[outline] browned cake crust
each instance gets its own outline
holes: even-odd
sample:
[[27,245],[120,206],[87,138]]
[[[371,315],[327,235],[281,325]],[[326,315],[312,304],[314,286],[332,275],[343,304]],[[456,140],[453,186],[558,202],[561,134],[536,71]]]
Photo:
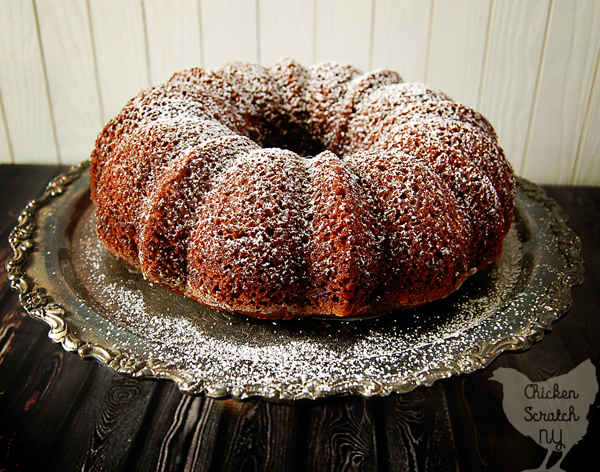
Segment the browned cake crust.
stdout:
[[364,74],[352,66],[331,61],[307,68],[286,57],[268,69],[249,63],[231,63],[216,71],[194,68],[177,73],[165,84],[140,92],[101,131],[92,154],[91,191],[96,210],[98,237],[114,255],[141,271],[150,281],[212,307],[262,318],[285,318],[315,316],[350,317],[412,307],[448,296],[470,275],[498,260],[513,217],[515,184],[512,170],[497,142],[493,127],[483,116],[432,87],[417,83],[405,84],[397,73],[383,69]]

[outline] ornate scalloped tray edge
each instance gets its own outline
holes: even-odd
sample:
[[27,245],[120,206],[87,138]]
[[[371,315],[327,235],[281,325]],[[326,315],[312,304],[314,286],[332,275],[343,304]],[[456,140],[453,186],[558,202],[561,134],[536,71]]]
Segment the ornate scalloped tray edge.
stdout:
[[[505,291],[514,291],[512,295],[503,294],[490,314],[454,332],[437,333],[435,325],[448,322],[446,318],[415,312],[412,316],[427,340],[435,333],[430,343],[423,343],[405,355],[392,353],[382,361],[372,354],[365,355],[366,364],[359,364],[360,372],[334,374],[320,370],[314,378],[311,366],[294,373],[291,380],[271,376],[261,379],[256,376],[256,367],[244,378],[231,379],[222,376],[222,365],[218,375],[208,374],[170,354],[177,346],[154,351],[146,346],[143,354],[111,337],[87,339],[73,314],[73,304],[66,306],[59,297],[55,298],[54,282],[41,281],[31,274],[31,259],[38,250],[35,234],[39,229],[40,211],[60,198],[74,185],[87,186],[81,177],[88,174],[89,161],[85,161],[49,183],[44,194],[39,198],[31,201],[21,213],[9,239],[14,255],[6,265],[11,287],[18,292],[21,305],[32,318],[45,322],[50,328],[48,335],[51,340],[62,345],[65,350],[76,352],[84,359],[94,358],[115,370],[136,377],[173,379],[182,392],[218,397],[230,397],[240,400],[256,396],[272,401],[284,402],[319,399],[342,394],[352,394],[371,397],[407,392],[421,385],[429,386],[439,379],[472,372],[487,366],[502,352],[524,350],[543,339],[545,331],[552,329],[552,323],[566,313],[572,304],[571,287],[582,283],[584,272],[580,240],[566,224],[568,216],[540,187],[524,179],[518,179],[518,196],[527,208],[520,208],[522,226],[535,225],[536,218],[545,220],[546,238],[542,243],[551,256],[541,255],[559,262],[543,261],[550,269],[537,273],[530,260],[528,271],[523,291],[535,290],[534,294],[520,294],[507,285]],[[360,325],[386,339],[384,349],[395,342],[397,318],[384,314],[383,327],[372,321],[344,322],[341,329],[330,323],[317,322],[319,331],[352,339],[350,350],[360,343],[365,353],[375,338],[363,336]],[[218,313],[202,315],[214,325],[216,319],[230,333],[232,329],[256,330],[262,336],[271,329],[279,330],[275,335],[279,339],[287,337],[302,347],[306,340],[297,334],[315,328],[304,324],[278,326],[252,325],[253,321],[236,319],[233,315]],[[431,310],[443,310],[447,307],[462,306],[475,288],[466,288],[467,295],[434,306]],[[521,241],[519,254],[528,252],[526,237],[519,233],[514,238]],[[416,360],[432,347],[436,357],[423,360]],[[523,273],[526,258],[522,257],[515,263]],[[314,334],[313,345],[323,344],[323,339]],[[502,317],[509,317],[512,324],[508,327],[501,323]],[[341,360],[343,365],[353,364],[355,359]],[[530,289],[531,281],[539,279],[541,283]],[[469,340],[459,343],[455,338],[463,336]],[[131,334],[132,326],[121,327],[127,333]],[[485,329],[483,339],[478,339],[478,332]],[[138,339],[144,337],[134,332],[131,337]],[[107,320],[108,325],[114,326],[115,320]],[[104,318],[98,317],[98,323],[104,323]],[[244,365],[252,362],[244,358]],[[142,344],[151,342],[141,339]]]

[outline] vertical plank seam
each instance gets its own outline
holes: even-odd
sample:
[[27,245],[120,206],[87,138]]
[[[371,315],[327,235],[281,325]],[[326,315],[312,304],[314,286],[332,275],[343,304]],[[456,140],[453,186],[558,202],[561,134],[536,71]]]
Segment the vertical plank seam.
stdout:
[[549,32],[553,11],[554,0],[550,0],[546,22],[542,47],[537,74],[536,81],[527,131],[524,149],[520,170],[520,175],[524,178],[527,165],[527,161],[531,144],[532,135],[536,114],[541,84],[542,75],[545,63]]
[[204,47],[203,33],[202,20],[202,0],[197,0],[198,10],[199,35],[200,49],[200,67],[204,67],[205,60]]
[[[591,113],[592,105],[596,97],[596,88],[598,83],[600,72],[600,49],[599,47],[596,63],[595,70],[588,99],[582,130],[579,141],[572,175],[570,181],[570,185],[575,185],[580,166],[583,144],[587,135],[591,118]],[[594,159],[593,155],[590,159]]]
[[[269,402],[266,408],[266,414],[262,416],[266,419],[266,436],[271,444],[274,443],[273,438],[274,438],[273,429],[273,418],[274,414],[272,410],[276,408],[276,404]],[[266,447],[266,452],[264,456],[264,462],[267,469],[270,469],[273,448],[271,447]],[[276,463],[271,465],[276,466]]]
[[431,60],[433,39],[434,23],[435,4],[435,0],[431,0],[430,5],[429,23],[428,28],[427,44],[425,65],[424,76],[423,74],[425,84],[429,82],[429,77]]
[[312,63],[315,64],[317,60],[317,52],[318,30],[318,0],[313,0],[313,38],[312,59]]
[[369,46],[369,58],[368,65],[369,71],[373,69],[373,63],[375,35],[375,29],[376,7],[376,0],[372,0],[371,17],[370,45]]
[[495,9],[495,0],[491,0],[490,5],[488,16],[487,28],[484,49],[484,53],[482,63],[482,68],[480,77],[478,94],[477,101],[477,109],[480,110],[482,109],[484,87],[487,74],[486,74],[488,66],[489,57],[489,53],[491,46],[491,41],[493,18],[493,13]]
[[[46,61],[42,42],[37,9],[37,5],[35,0],[32,0],[37,37],[41,58],[45,89],[48,102],[52,132],[55,146],[56,157],[58,165],[62,165],[60,150],[57,133],[54,113],[47,72]],[[31,156],[27,158],[33,157]]]
[[8,122],[6,116],[5,109],[3,103],[2,92],[0,88],[0,112],[2,115],[4,125],[4,129],[7,141],[8,148],[9,152],[10,161],[13,165],[15,162],[15,158],[10,135],[8,127]]
[[94,67],[94,71],[96,80],[96,86],[97,96],[99,107],[100,116],[101,124],[104,125],[106,121],[102,97],[100,82],[100,74],[98,64],[95,38],[91,13],[90,0],[87,0],[86,2],[88,18],[88,25],[90,33],[90,37],[92,50],[92,55]]
[[450,435],[452,439],[452,447],[455,453],[454,464],[456,470],[460,470],[459,457],[458,459],[459,454],[456,445],[456,441],[453,422],[451,416],[449,404],[445,384],[440,386],[441,394],[444,406],[443,413],[447,421],[449,428]]
[[153,83],[153,79],[151,71],[150,55],[149,44],[148,29],[146,17],[145,0],[141,0],[141,11],[143,28],[145,51],[146,59],[146,63],[147,83],[152,86]]
[[[365,397],[364,402],[365,412],[368,416],[370,420],[370,427],[365,428],[370,430],[372,439],[373,461],[375,470],[380,470],[379,457],[378,452],[377,433],[376,420],[377,422],[375,406],[373,402],[369,402]],[[364,415],[362,420],[361,418],[361,423],[364,421]]]
[[261,52],[260,43],[260,38],[261,34],[260,29],[260,0],[255,0],[256,14],[256,37],[257,59],[257,63],[262,64]]

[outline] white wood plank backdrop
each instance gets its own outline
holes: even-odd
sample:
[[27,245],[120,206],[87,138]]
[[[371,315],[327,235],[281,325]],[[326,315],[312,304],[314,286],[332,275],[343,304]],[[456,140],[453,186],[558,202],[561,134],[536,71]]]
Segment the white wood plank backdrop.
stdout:
[[560,183],[600,186],[600,0],[128,0],[0,0],[0,163],[76,163],[86,158],[102,125],[142,88],[166,81],[176,70],[194,66],[217,67],[231,60],[255,61],[267,66],[286,54],[307,65],[329,59],[347,62],[366,71],[383,66],[399,71],[405,81],[427,81],[454,98],[481,111],[495,125],[501,143],[517,174],[543,184]]

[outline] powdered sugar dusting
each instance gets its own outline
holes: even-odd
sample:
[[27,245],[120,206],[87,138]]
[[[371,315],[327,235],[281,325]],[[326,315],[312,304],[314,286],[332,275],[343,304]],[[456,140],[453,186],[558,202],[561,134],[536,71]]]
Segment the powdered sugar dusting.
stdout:
[[365,74],[350,65],[329,61],[306,68],[286,57],[269,69],[247,62],[230,63],[215,71],[194,68],[175,74],[168,83],[144,91],[127,104],[99,135],[91,166],[92,199],[97,205],[98,235],[111,252],[145,274],[149,280],[217,308],[268,318],[288,318],[296,316],[350,316],[416,306],[449,295],[474,271],[483,269],[499,257],[504,237],[513,219],[514,179],[491,126],[483,116],[432,87],[418,83],[404,83],[397,73],[382,68]]

